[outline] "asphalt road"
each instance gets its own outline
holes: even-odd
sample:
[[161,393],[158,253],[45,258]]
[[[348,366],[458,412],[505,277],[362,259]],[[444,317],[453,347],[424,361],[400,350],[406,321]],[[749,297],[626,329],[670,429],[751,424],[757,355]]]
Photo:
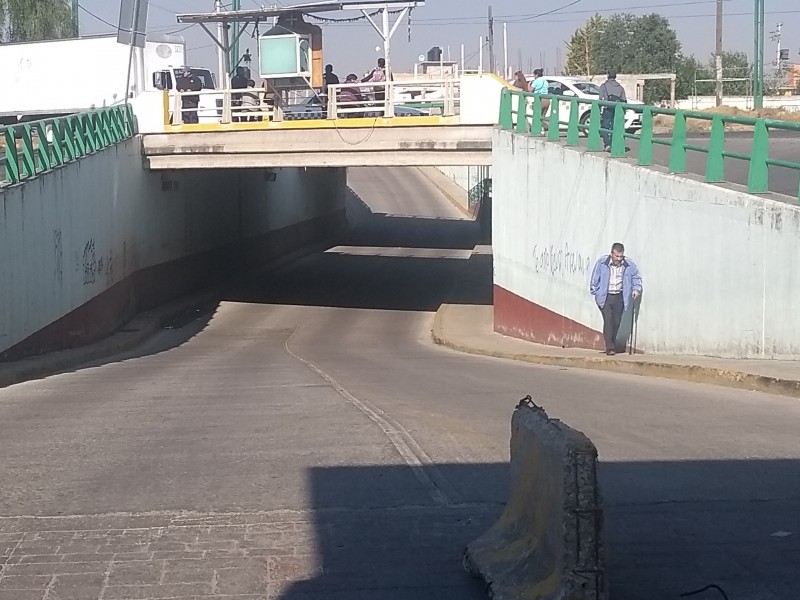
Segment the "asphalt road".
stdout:
[[[800,134],[792,133],[770,132],[769,159],[800,163]],[[791,169],[783,167],[769,166],[769,191],[789,196],[793,202],[797,200],[800,187],[800,169]],[[725,158],[725,177],[728,182],[746,186],[748,181],[749,162],[737,159]],[[750,154],[752,146],[752,134],[745,132],[726,133],[725,151]],[[689,150],[687,154],[687,172],[701,175],[705,175],[707,155],[701,152]],[[657,144],[654,148],[654,163],[665,167],[669,165],[670,147]],[[706,134],[689,133],[687,137],[688,144],[704,147],[708,146],[710,136]],[[636,142],[628,140],[628,145],[633,149],[632,156],[636,158]]]
[[460,571],[462,547],[491,524],[507,498],[509,419],[518,399],[529,393],[552,414],[588,434],[600,449],[603,492],[607,502],[612,600],[666,600],[713,582],[724,586],[731,599],[776,600],[800,596],[796,572],[800,546],[800,405],[794,399],[679,382],[532,365],[458,354],[430,344],[432,313],[441,302],[488,302],[489,283],[454,297],[454,282],[476,266],[468,258],[478,232],[414,169],[351,169],[353,230],[339,247],[313,255],[230,291],[224,302],[197,320],[179,321],[135,352],[72,372],[0,390],[0,558],[0,600],[95,598],[468,599],[485,597],[482,588]]

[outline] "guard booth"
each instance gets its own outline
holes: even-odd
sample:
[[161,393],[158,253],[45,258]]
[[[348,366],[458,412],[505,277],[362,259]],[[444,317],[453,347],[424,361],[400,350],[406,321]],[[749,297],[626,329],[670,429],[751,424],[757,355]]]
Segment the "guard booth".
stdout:
[[291,91],[316,90],[322,89],[324,72],[322,50],[322,31],[319,26],[307,23],[300,12],[290,12],[279,15],[277,24],[258,38],[258,59],[259,75],[268,85],[274,100],[276,120],[282,120],[281,107],[288,103],[288,96]]

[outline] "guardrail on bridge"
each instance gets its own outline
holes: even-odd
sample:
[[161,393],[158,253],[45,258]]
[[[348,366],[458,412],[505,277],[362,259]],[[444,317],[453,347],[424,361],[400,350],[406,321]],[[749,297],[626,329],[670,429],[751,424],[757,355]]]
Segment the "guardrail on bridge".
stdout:
[[[707,154],[704,178],[707,183],[721,183],[725,181],[725,158],[746,160],[749,164],[747,189],[751,193],[769,193],[769,166],[782,167],[800,171],[800,163],[770,158],[769,151],[770,130],[776,130],[800,132],[800,123],[777,120],[668,109],[569,96],[539,95],[504,88],[501,98],[499,124],[501,128],[537,136],[546,135],[549,141],[559,141],[561,129],[566,128],[566,146],[578,146],[582,135],[587,136],[587,151],[598,152],[604,149],[602,134],[610,135],[610,156],[615,157],[626,157],[625,139],[638,140],[636,158],[639,166],[653,165],[653,150],[656,145],[668,146],[670,150],[668,167],[670,172],[678,174],[686,173],[687,151],[697,151]],[[734,152],[726,149],[725,139],[726,127],[730,123],[754,128],[751,153]],[[687,142],[687,122],[690,118],[710,122],[710,138],[707,146]],[[674,118],[671,136],[654,136],[654,119],[658,114]],[[633,110],[640,118],[636,130],[626,131],[626,114]],[[613,109],[612,128],[603,127],[601,113],[603,108]],[[563,105],[569,113],[566,119],[559,118]],[[590,105],[588,120],[580,118],[586,112],[583,105]],[[549,110],[542,110],[544,99],[550,102]]]
[[130,105],[120,105],[83,113],[0,127],[0,138],[3,144],[4,170],[0,185],[16,184],[110,146],[133,136],[135,132],[133,113]]

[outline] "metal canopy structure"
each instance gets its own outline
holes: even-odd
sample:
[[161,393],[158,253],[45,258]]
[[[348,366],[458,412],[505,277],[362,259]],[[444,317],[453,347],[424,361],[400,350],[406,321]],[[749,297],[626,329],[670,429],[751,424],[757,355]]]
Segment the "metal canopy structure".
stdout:
[[[387,72],[390,68],[390,41],[401,21],[411,9],[425,5],[425,0],[389,0],[366,2],[361,1],[351,2],[319,2],[269,8],[223,11],[221,0],[216,0],[216,12],[183,14],[176,15],[178,23],[199,24],[212,38],[218,47],[220,76],[223,80],[223,89],[227,89],[230,83],[231,66],[230,53],[231,47],[236,46],[246,27],[251,24],[256,24],[271,18],[291,13],[314,14],[353,10],[359,10],[382,38]],[[383,21],[379,27],[368,11],[381,11]],[[229,39],[228,28],[234,24],[244,24],[235,32],[232,43]],[[217,36],[208,28],[208,24],[216,24],[218,31]],[[390,18],[392,12],[399,13],[393,25]]]

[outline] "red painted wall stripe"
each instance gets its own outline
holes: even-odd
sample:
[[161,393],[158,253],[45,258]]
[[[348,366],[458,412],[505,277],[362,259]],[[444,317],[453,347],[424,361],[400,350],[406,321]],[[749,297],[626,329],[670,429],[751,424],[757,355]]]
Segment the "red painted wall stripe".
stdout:
[[[601,350],[605,349],[602,333],[592,329],[521,297],[497,285],[494,285],[494,330],[502,334],[538,343],[562,347],[575,347]],[[590,297],[586,301],[592,301]]]

